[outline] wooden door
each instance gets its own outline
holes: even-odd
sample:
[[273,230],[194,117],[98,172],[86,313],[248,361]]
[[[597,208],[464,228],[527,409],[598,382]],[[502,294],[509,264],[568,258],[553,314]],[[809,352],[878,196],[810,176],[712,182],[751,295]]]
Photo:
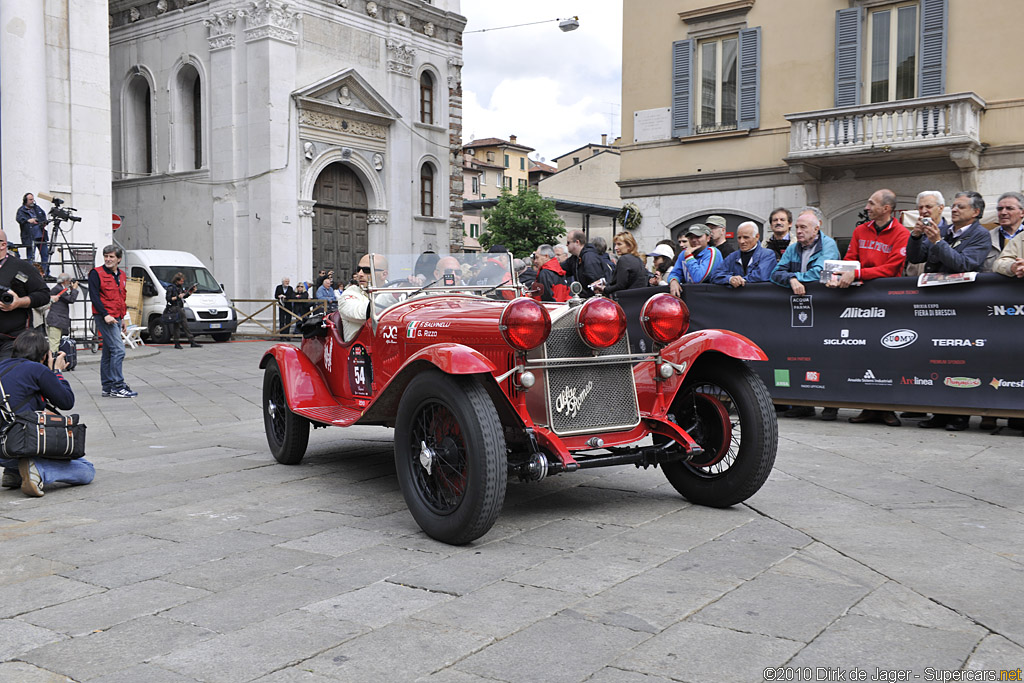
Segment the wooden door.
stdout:
[[368,250],[367,224],[368,206],[364,188],[356,174],[348,167],[340,163],[334,163],[324,169],[318,177],[314,188],[313,249],[312,259],[314,273],[322,269],[335,271],[335,286],[344,285],[352,278],[354,265]]

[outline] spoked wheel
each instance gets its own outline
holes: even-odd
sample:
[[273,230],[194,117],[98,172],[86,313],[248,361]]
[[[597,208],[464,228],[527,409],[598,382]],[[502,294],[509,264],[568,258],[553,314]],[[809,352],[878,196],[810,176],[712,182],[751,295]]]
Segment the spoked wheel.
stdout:
[[274,359],[270,359],[265,370],[263,389],[263,412],[266,435],[271,452],[279,463],[289,465],[299,464],[304,456],[308,442],[310,424],[308,420],[293,413],[288,407],[279,367]]
[[740,361],[725,359],[696,368],[687,378],[672,404],[672,411],[678,424],[702,447],[704,453],[690,461],[679,461],[664,464],[666,477],[677,491],[692,502],[713,507],[727,507],[746,500],[760,488],[770,473],[776,454],[778,437],[776,416],[768,391],[756,373]]
[[507,481],[507,469],[503,431],[494,406],[485,389],[475,379],[450,376],[432,369],[419,375],[410,382],[399,405],[395,435],[395,456],[398,479],[408,507],[419,526],[430,536],[440,541],[458,545],[470,542],[485,534],[496,520],[504,500]]

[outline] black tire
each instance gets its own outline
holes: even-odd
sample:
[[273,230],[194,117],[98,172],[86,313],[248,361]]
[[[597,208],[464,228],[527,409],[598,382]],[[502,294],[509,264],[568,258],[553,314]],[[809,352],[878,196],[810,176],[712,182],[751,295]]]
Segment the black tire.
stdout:
[[670,483],[682,495],[695,504],[723,508],[740,503],[758,491],[769,475],[777,453],[778,431],[776,415],[768,390],[755,372],[740,360],[724,359],[704,364],[691,372],[674,400],[671,411],[677,422],[705,450],[704,454],[689,462],[679,461],[664,464],[663,468]]
[[149,337],[151,343],[160,344],[164,344],[169,343],[170,339],[169,331],[167,327],[163,322],[161,316],[154,316],[149,320],[148,329]]
[[270,359],[265,369],[263,388],[263,414],[266,434],[269,447],[277,462],[287,465],[298,465],[303,458],[308,444],[310,424],[308,420],[293,413],[288,407],[280,371],[275,359]]
[[[395,432],[395,463],[400,486],[410,512],[423,531],[436,540],[455,545],[466,544],[482,536],[492,527],[503,505],[507,481],[506,449],[502,427],[495,408],[485,389],[474,378],[450,376],[435,369],[418,374],[408,385],[399,404]],[[429,449],[425,454],[423,444]]]
[[220,343],[226,342],[230,340],[232,333],[228,332],[222,332],[220,333],[212,333],[211,336],[214,341]]

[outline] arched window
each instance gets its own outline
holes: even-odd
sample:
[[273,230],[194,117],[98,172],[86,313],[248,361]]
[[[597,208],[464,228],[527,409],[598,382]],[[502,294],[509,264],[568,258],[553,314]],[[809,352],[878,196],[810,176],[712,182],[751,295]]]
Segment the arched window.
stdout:
[[424,71],[421,76],[420,81],[420,122],[426,124],[434,124],[434,106],[433,102],[434,80],[429,72]]
[[181,171],[199,169],[203,166],[202,123],[202,85],[199,73],[193,65],[187,64],[178,71],[175,81],[175,98],[173,114],[175,149],[174,165],[176,170]]
[[433,195],[434,189],[434,170],[430,163],[424,163],[421,168],[420,178],[421,182],[420,193],[420,215],[430,217],[434,216],[434,199]]
[[123,157],[125,162],[124,169],[128,176],[150,174],[154,172],[152,136],[152,100],[150,87],[146,78],[139,73],[132,77],[126,90],[125,119],[123,123],[124,133],[123,137],[124,143]]

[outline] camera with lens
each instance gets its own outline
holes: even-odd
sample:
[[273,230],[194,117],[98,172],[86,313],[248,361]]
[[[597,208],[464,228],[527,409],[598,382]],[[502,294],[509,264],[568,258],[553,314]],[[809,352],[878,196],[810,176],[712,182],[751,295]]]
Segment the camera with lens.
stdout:
[[74,216],[71,212],[78,210],[72,207],[61,207],[65,200],[55,197],[52,201],[52,206],[49,213],[51,218],[59,224],[60,221],[66,220],[72,222],[78,222],[83,219],[79,216]]
[[17,295],[8,287],[0,284],[0,303],[8,304],[13,304]]

